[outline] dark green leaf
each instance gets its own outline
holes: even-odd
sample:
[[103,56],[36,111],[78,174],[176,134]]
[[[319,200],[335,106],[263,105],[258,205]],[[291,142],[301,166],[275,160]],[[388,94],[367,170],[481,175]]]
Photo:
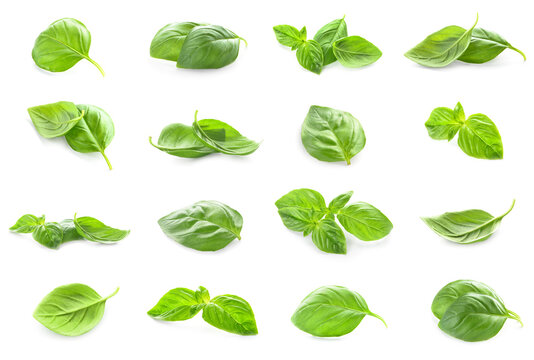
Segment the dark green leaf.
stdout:
[[9,230],[14,232],[21,233],[30,233],[34,232],[39,225],[43,225],[45,220],[45,216],[38,217],[30,214],[26,214],[19,218],[17,221]]
[[205,156],[216,152],[216,150],[210,147],[205,146],[203,142],[196,136],[191,126],[180,124],[172,124],[165,127],[160,134],[157,145],[153,144],[151,136],[149,140],[154,147],[171,155],[187,158],[196,158]]
[[202,316],[205,321],[215,327],[228,332],[243,335],[256,335],[258,332],[254,314],[251,307],[247,301],[235,295],[221,295],[210,300],[210,302],[205,305]]
[[335,221],[332,215],[331,215],[318,222],[312,232],[312,241],[320,250],[328,253],[341,254],[346,254],[346,240],[343,231]]
[[108,244],[117,242],[125,238],[131,232],[128,230],[121,230],[110,227],[104,224],[100,221],[94,218],[90,217],[83,217],[77,218],[75,213],[74,220],[74,224],[79,234],[83,236],[85,239],[96,242]]
[[351,68],[357,68],[369,65],[377,61],[382,56],[382,52],[373,44],[360,36],[350,36],[337,40],[333,45],[333,52],[336,58],[343,66]]
[[63,243],[76,240],[81,240],[85,238],[83,236],[77,230],[73,220],[71,219],[65,219],[59,223],[63,231],[63,236],[62,243]]
[[198,26],[207,25],[194,22],[182,22],[180,23],[172,23],[165,26],[158,31],[151,42],[150,51],[150,56],[155,58],[173,61],[177,61],[185,39],[192,29]]
[[327,209],[325,201],[322,195],[316,191],[309,189],[298,189],[290,192],[277,200],[275,204],[278,209],[278,212],[285,226],[289,229],[295,231],[303,232],[304,236],[310,234],[314,229],[316,225],[327,213]]
[[32,234],[33,237],[36,241],[45,246],[52,249],[57,249],[63,241],[63,232],[62,228],[58,223],[52,222],[48,222],[37,226],[34,230]]
[[526,60],[525,54],[518,49],[514,47],[507,41],[497,33],[479,28],[475,28],[472,33],[471,41],[468,47],[458,60],[469,63],[481,64],[489,61],[495,58],[506,49],[510,49],[517,52]]
[[307,40],[298,46],[296,54],[297,59],[301,66],[308,70],[320,75],[323,65],[324,58],[323,53],[321,46],[317,41],[313,40]]
[[29,115],[36,129],[40,135],[46,138],[51,138],[63,136],[69,132],[83,117],[84,113],[79,111],[79,110],[74,103],[63,101],[55,103],[32,107],[28,109]]
[[184,288],[176,288],[167,292],[147,314],[155,319],[167,321],[183,321],[194,317],[197,313],[201,311],[205,304],[197,298],[197,292]]
[[316,41],[321,45],[323,52],[324,57],[323,64],[325,66],[332,63],[336,61],[336,56],[334,56],[333,47],[334,42],[342,38],[347,37],[347,26],[345,21],[343,16],[343,18],[331,21],[331,22],[325,25],[315,34],[314,39]]
[[359,202],[348,206],[340,210],[337,215],[338,220],[345,229],[347,231],[361,240],[368,241],[372,241],[380,239],[386,236],[391,232],[393,225],[384,214],[370,204],[363,202]]

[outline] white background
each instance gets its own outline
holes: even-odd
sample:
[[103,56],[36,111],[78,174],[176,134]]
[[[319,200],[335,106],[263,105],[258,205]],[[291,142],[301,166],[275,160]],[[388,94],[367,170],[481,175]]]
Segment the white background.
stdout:
[[[473,356],[489,358],[531,358],[534,323],[531,226],[534,203],[532,168],[532,84],[534,65],[530,1],[311,1],[48,1],[15,1],[0,11],[2,115],[2,160],[0,268],[1,286],[0,357],[8,359],[181,358],[249,359],[342,357],[368,359],[405,358],[462,359]],[[303,187],[319,190],[328,201],[342,192],[354,190],[354,201],[367,201],[382,210],[395,225],[391,235],[380,241],[366,244],[349,235],[346,256],[321,253],[309,239],[284,227],[273,203],[288,191]],[[507,306],[521,315],[526,327],[509,320],[497,337],[482,343],[465,343],[441,333],[429,308],[435,293],[447,283],[464,277],[488,283],[502,296]],[[164,24],[183,21],[208,22],[223,25],[248,40],[235,63],[221,70],[196,71],[177,69],[173,63],[148,57],[151,38]],[[278,44],[271,28],[279,24],[306,25],[310,38],[325,23],[345,15],[350,35],[361,35],[383,50],[384,56],[373,66],[352,70],[333,63],[319,77],[299,67],[294,53]],[[106,152],[115,168],[110,172],[99,154],[77,154],[62,139],[48,140],[37,135],[25,109],[61,100],[93,104],[104,108],[114,120],[117,134]],[[153,320],[145,314],[167,290],[176,287],[196,288],[202,284],[213,294],[236,294],[248,300],[255,312],[260,335],[248,338],[226,333],[204,323],[200,315],[186,322],[166,323]],[[486,65],[455,63],[444,69],[423,68],[405,58],[402,54],[432,32],[451,24],[470,27],[479,11],[481,26],[498,32],[531,57],[527,62],[510,50]],[[157,218],[200,200],[217,199],[237,209],[245,217],[241,240],[216,253],[202,253],[178,245],[159,230]],[[328,284],[344,285],[362,294],[373,311],[386,318],[388,329],[375,319],[367,317],[353,333],[337,339],[316,339],[293,326],[289,319],[303,297],[316,288]],[[201,117],[225,120],[250,138],[264,141],[256,153],[242,158],[218,154],[194,160],[172,157],[149,146],[148,136],[157,137],[164,126],[174,122],[191,123],[196,109]],[[47,330],[31,317],[41,298],[57,286],[74,282],[86,283],[105,296],[120,285],[121,291],[108,302],[103,320],[92,332],[77,338],[62,337]],[[300,143],[300,126],[311,104],[349,111],[362,122],[368,143],[351,165],[320,162],[307,154]],[[454,105],[461,100],[467,114],[486,113],[497,125],[504,142],[504,161],[477,160],[464,154],[456,144],[430,140],[423,125],[434,107]],[[24,213],[45,214],[51,222],[73,216],[74,212],[98,218],[112,226],[132,229],[130,236],[117,245],[109,246],[80,241],[66,244],[56,251],[40,246],[28,235],[10,234],[7,229]],[[86,60],[64,73],[46,73],[35,66],[30,55],[34,40],[51,22],[64,16],[80,19],[92,33],[91,56],[105,68],[105,78]],[[463,247],[444,241],[427,228],[418,217],[478,207],[497,215],[507,210],[515,197],[516,207],[489,241]]]

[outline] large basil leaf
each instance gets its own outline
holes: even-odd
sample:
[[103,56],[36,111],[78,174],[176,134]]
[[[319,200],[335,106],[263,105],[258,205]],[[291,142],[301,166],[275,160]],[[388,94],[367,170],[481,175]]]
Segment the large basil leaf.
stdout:
[[427,225],[431,229],[440,236],[450,241],[461,244],[467,244],[487,240],[498,228],[503,218],[510,213],[514,206],[515,200],[509,210],[505,213],[497,217],[495,217],[485,211],[476,209],[456,212],[447,212],[441,215],[433,217],[422,217],[422,219]]
[[40,135],[46,138],[52,138],[66,135],[83,117],[84,113],[79,110],[74,103],[63,101],[58,102],[29,108],[28,111],[30,117],[36,129]]
[[300,329],[315,336],[324,337],[335,337],[344,335],[353,331],[360,323],[365,316],[368,315],[378,318],[385,324],[384,320],[379,316],[370,311],[367,304],[361,295],[342,286],[323,286],[310,293],[301,303],[294,313],[291,319],[294,325]]
[[38,217],[34,215],[30,214],[26,214],[19,218],[15,224],[8,230],[19,233],[33,233],[38,226],[43,225],[45,220],[45,216]]
[[319,221],[315,226],[312,232],[312,241],[320,250],[328,253],[341,254],[346,254],[346,240],[343,231],[335,221],[333,215],[331,215]]
[[277,39],[280,44],[289,47],[293,50],[297,49],[299,45],[306,41],[306,31],[304,26],[303,32],[292,26],[288,25],[279,25],[273,27],[274,32]]
[[327,213],[327,209],[325,201],[323,197],[319,192],[309,189],[298,189],[292,191],[278,199],[275,204],[278,209],[278,212],[285,226],[289,229],[295,231],[303,232],[304,236],[308,235],[314,230],[316,225]]
[[350,36],[337,40],[332,46],[335,57],[343,66],[351,68],[357,68],[369,65],[377,61],[382,56],[382,52],[373,44],[367,40],[359,36]]
[[34,230],[32,234],[33,237],[36,241],[45,246],[52,249],[58,249],[61,244],[63,240],[63,230],[60,224],[53,222],[48,222],[37,226]]
[[[203,290],[194,291],[186,288],[176,288],[169,291],[162,297],[154,307],[147,312],[148,315],[158,320],[171,321],[183,321],[194,317],[205,305],[204,301],[199,301],[199,293],[207,290],[201,287]],[[206,302],[210,301],[208,296],[208,298]]]
[[458,26],[448,26],[430,35],[404,55],[411,60],[421,65],[429,67],[443,67],[448,65],[460,57],[469,46],[473,30],[478,22],[478,14],[475,24],[468,30]]
[[83,117],[65,136],[67,142],[72,149],[79,152],[84,153],[98,152],[102,154],[111,171],[112,167],[104,151],[111,142],[115,133],[113,121],[109,115],[102,109],[96,106],[90,105],[77,105],[78,109],[84,113]]
[[353,194],[353,190],[345,193],[338,196],[331,201],[328,206],[328,209],[330,213],[335,214],[339,212],[348,202],[351,198]]
[[472,37],[469,46],[465,51],[458,59],[458,60],[469,63],[481,64],[492,60],[506,49],[510,49],[520,53],[526,62],[526,57],[524,53],[518,49],[514,47],[500,35],[494,32],[479,28],[475,28],[472,32]]
[[364,202],[359,202],[343,208],[337,213],[337,217],[342,226],[349,232],[361,240],[368,241],[373,241],[383,238],[391,232],[393,226],[389,219],[381,212],[373,206]]
[[462,105],[459,102],[454,110],[446,107],[439,107],[433,110],[429,118],[425,124],[429,135],[432,139],[439,140],[452,140],[457,133],[464,124],[465,122],[465,116]]
[[192,127],[178,123],[166,126],[161,132],[158,141],[157,145],[153,143],[151,137],[149,137],[150,144],[162,151],[175,156],[187,158],[196,158],[206,156],[217,151],[211,147],[207,147],[195,134]]
[[210,302],[205,305],[202,316],[205,321],[215,327],[228,332],[243,335],[256,335],[258,332],[256,323],[253,311],[248,302],[240,297],[233,295],[221,295],[210,300]]
[[37,66],[45,70],[53,72],[60,72],[68,70],[81,60],[86,59],[98,68],[102,75],[105,73],[99,64],[89,57],[89,50],[91,43],[91,35],[85,25],[76,19],[68,18],[64,18],[54,22],[45,30],[36,39],[32,53],[32,57]]
[[222,249],[235,239],[241,239],[240,234],[243,223],[242,217],[237,211],[226,205],[216,201],[200,201],[187,208],[175,211],[159,219],[158,223],[162,230],[166,235],[184,246],[197,250],[204,251],[214,251]]
[[36,320],[52,331],[61,335],[70,336],[79,336],[91,330],[99,323],[103,316],[106,301],[117,293],[119,289],[117,288],[114,293],[104,298],[87,285],[79,284],[70,284],[58,287],[44,297],[40,304],[37,307],[33,315]]
[[301,133],[301,139],[304,146],[309,154],[319,160],[329,162],[346,161],[349,165],[351,159],[364,148],[366,140],[363,129],[359,121],[348,112],[338,110],[330,108],[313,105],[311,106],[302,126]]
[[192,29],[198,26],[208,25],[194,22],[182,22],[180,23],[172,23],[165,26],[158,31],[151,42],[150,51],[150,56],[155,58],[173,61],[177,61],[185,39]]
[[194,27],[187,36],[184,41],[177,61],[177,67],[181,68],[198,69],[215,69],[224,67],[234,62],[238,56],[240,41],[244,40],[231,31],[221,26],[215,25],[208,25]]
[[73,221],[77,231],[81,235],[86,239],[91,241],[108,244],[118,242],[130,234],[130,230],[121,230],[110,227],[104,224],[100,221],[92,217],[81,217],[77,218],[75,213]]
[[467,155],[481,159],[503,159],[503,146],[500,134],[496,126],[486,115],[480,114],[474,114],[469,117],[459,132],[458,145]]
[[73,219],[65,219],[59,223],[63,231],[63,235],[62,242],[63,243],[76,240],[81,240],[85,238],[83,236],[77,230]]
[[320,74],[322,69],[323,65],[324,58],[323,53],[321,46],[317,41],[313,40],[307,40],[299,45],[296,53],[297,59],[300,65],[306,69],[316,74]]
[[325,66],[330,64],[336,61],[336,57],[333,50],[333,44],[339,39],[347,37],[347,26],[345,20],[344,21],[345,16],[340,19],[334,20],[320,28],[313,38],[316,42],[320,44],[323,51],[323,65]]

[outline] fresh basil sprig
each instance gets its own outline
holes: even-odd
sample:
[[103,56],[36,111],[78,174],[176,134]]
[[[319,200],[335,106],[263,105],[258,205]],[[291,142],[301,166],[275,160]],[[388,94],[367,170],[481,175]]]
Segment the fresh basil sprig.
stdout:
[[185,288],[176,288],[169,291],[162,297],[154,307],[147,312],[148,315],[157,320],[170,321],[181,321],[191,319],[202,310],[202,318],[211,325],[219,329],[232,333],[240,335],[256,335],[258,332],[253,310],[247,301],[236,295],[222,295],[211,298],[207,289],[201,286],[195,291]]
[[389,234],[393,226],[387,217],[377,209],[368,203],[360,202],[350,205],[346,205],[352,196],[352,191],[338,196],[327,206],[323,197],[319,192],[309,189],[298,189],[290,192],[276,201],[275,205],[284,224],[290,230],[302,232],[305,237],[311,233],[313,243],[321,250],[328,253],[346,254],[346,240],[343,231],[335,221],[336,217],[345,230],[363,241],[371,241],[378,240]]
[[429,135],[432,139],[439,140],[452,140],[459,131],[458,142],[459,147],[469,156],[481,159],[487,159],[494,160],[503,158],[503,146],[500,134],[495,124],[486,115],[480,114],[474,114],[466,118],[462,105],[458,103],[454,110],[446,107],[440,107],[433,110],[429,118],[425,124]]
[[497,335],[508,318],[518,321],[522,326],[523,324],[519,316],[514,312],[507,309],[502,300],[490,287],[480,282],[471,280],[458,280],[448,284],[439,291],[432,303],[432,311],[439,320],[438,326],[447,334],[461,340],[473,342],[487,340]]

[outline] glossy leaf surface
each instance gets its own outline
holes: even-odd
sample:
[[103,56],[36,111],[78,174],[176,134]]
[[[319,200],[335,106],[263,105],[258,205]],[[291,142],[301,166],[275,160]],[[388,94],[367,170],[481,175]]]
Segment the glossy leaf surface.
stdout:
[[277,41],[282,45],[290,47],[293,50],[297,49],[299,45],[306,41],[306,33],[302,34],[298,29],[292,26],[288,25],[278,25],[273,27],[273,28]]
[[336,61],[336,57],[333,51],[333,44],[338,40],[347,37],[347,26],[345,21],[343,16],[343,18],[331,21],[318,30],[313,39],[319,43],[323,51],[323,66],[328,65]]
[[500,134],[495,124],[486,115],[480,114],[474,114],[469,117],[459,132],[458,143],[459,147],[468,155],[476,158],[494,160],[503,158],[503,146]]
[[202,316],[204,320],[216,328],[232,333],[243,335],[256,335],[258,332],[253,310],[247,301],[236,295],[221,295],[212,299],[204,307]]
[[333,216],[329,216],[319,221],[315,226],[312,232],[312,241],[320,250],[327,253],[342,254],[346,254],[346,240],[343,231],[335,221]]
[[37,226],[33,232],[32,235],[33,238],[42,245],[52,249],[57,249],[61,244],[63,240],[63,230],[59,223],[52,222],[48,222]]
[[88,240],[96,242],[103,243],[107,244],[114,243],[123,239],[130,234],[130,230],[121,230],[110,227],[106,225],[100,221],[92,217],[81,217],[77,218],[75,214],[74,219],[74,224],[78,233]]
[[353,191],[349,191],[336,197],[329,203],[328,208],[329,211],[334,214],[338,213],[350,200],[353,194]]
[[320,74],[322,69],[324,60],[323,51],[321,45],[317,41],[313,40],[307,40],[299,45],[296,53],[297,59],[300,65],[306,69],[314,73]]
[[469,63],[481,64],[492,60],[495,58],[505,50],[510,49],[515,51],[521,55],[526,62],[526,57],[524,53],[518,49],[514,47],[500,35],[494,32],[479,28],[474,28],[469,46],[464,53],[460,56],[458,60]]
[[380,239],[386,236],[391,232],[393,225],[387,217],[375,207],[365,202],[359,202],[343,208],[337,214],[337,218],[346,231],[352,234],[361,240],[368,241],[372,241]]
[[337,40],[332,46],[335,57],[343,66],[351,68],[357,68],[369,65],[377,61],[382,56],[382,52],[373,44],[367,40],[359,36],[350,36]]
[[161,131],[157,145],[152,142],[152,138],[150,136],[149,140],[151,144],[158,149],[172,155],[185,158],[198,158],[217,152],[216,150],[205,145],[195,134],[192,127],[177,123],[168,125]]
[[66,135],[83,117],[83,113],[73,103],[64,101],[38,106],[29,108],[28,111],[30,117],[36,129],[40,135],[46,138],[53,138]]
[[205,24],[193,22],[182,22],[178,23],[174,23],[168,24],[159,30],[154,37],[151,43],[150,50],[150,56],[155,58],[173,61],[177,61],[186,37],[192,30],[194,28]]
[[197,313],[201,311],[205,304],[204,302],[199,301],[198,294],[200,290],[195,291],[184,288],[176,288],[167,292],[152,309],[148,311],[148,315],[158,320],[171,321],[183,321],[194,317]]
[[30,233],[34,232],[39,225],[43,225],[45,220],[45,216],[38,217],[34,215],[30,214],[25,214],[17,220],[17,222],[12,226],[11,226],[9,230],[14,232],[21,233]]
[[278,212],[285,226],[289,229],[294,231],[303,232],[304,236],[308,235],[314,230],[316,225],[327,213],[327,209],[325,201],[322,195],[317,191],[309,189],[298,189],[292,191],[278,199],[275,204],[278,209]]

